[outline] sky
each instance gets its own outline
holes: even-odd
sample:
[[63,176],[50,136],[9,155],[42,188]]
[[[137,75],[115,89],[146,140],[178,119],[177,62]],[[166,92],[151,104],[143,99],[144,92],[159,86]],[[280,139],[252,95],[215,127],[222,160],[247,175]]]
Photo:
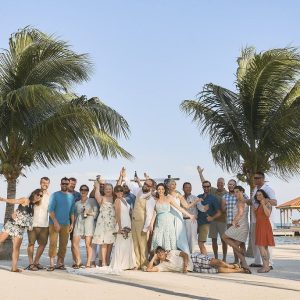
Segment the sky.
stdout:
[[[169,174],[180,179],[177,186],[180,191],[183,181],[190,181],[193,186],[193,193],[200,194],[202,190],[196,169],[197,164],[204,168],[204,176],[215,184],[218,177],[224,177],[226,181],[235,176],[224,171],[213,162],[210,149],[209,137],[200,135],[196,127],[187,116],[180,111],[179,106],[184,99],[194,99],[206,83],[214,83],[233,90],[237,65],[236,60],[244,46],[254,46],[258,52],[272,48],[290,46],[300,47],[299,20],[300,1],[278,1],[248,1],[152,0],[68,1],[64,0],[26,1],[2,1],[0,8],[0,48],[7,49],[9,36],[20,28],[30,25],[66,41],[79,53],[88,53],[94,65],[94,71],[89,81],[73,88],[74,92],[92,97],[96,96],[123,115],[130,125],[131,133],[129,140],[120,140],[121,145],[134,156],[134,160],[114,159],[104,160],[100,157],[86,157],[81,160],[74,160],[71,164],[58,166],[48,169],[40,167],[26,170],[26,177],[20,179],[17,188],[17,197],[26,196],[39,185],[39,180],[43,175],[51,178],[50,191],[59,190],[60,177],[76,177],[79,185],[89,182],[86,180],[100,174],[109,179],[117,178],[122,165],[126,167],[128,175],[133,176],[135,169],[141,178],[145,171],[152,177],[164,177]],[[274,188],[279,204],[300,196],[300,177],[286,178],[267,176],[268,184]],[[0,176],[0,196],[6,196],[6,181]],[[0,220],[2,220],[5,206],[0,202]],[[280,214],[275,212],[277,222]]]

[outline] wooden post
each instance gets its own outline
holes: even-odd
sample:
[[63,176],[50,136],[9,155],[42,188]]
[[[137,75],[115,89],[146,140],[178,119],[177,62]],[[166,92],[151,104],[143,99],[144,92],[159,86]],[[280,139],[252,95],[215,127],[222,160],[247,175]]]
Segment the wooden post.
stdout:
[[282,209],[280,209],[280,223],[282,229]]

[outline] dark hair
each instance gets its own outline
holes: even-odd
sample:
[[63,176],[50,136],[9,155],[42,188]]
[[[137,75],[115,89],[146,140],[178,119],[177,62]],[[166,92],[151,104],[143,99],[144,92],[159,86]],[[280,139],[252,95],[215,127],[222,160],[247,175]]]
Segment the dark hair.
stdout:
[[192,186],[190,182],[184,182],[183,187],[184,190],[185,185],[189,185]]
[[40,181],[45,180],[49,182],[50,182],[50,179],[49,178],[45,176],[46,177],[42,177],[40,180]]
[[256,197],[257,193],[257,192],[261,192],[263,194],[264,198],[269,198],[269,195],[262,189],[258,189],[256,192],[255,197],[254,195],[254,199],[260,203],[257,199],[257,195]]
[[124,193],[124,189],[122,185],[116,185],[113,190],[114,194],[115,193],[120,191]]
[[63,181],[70,181],[69,178],[65,177],[64,176],[61,180],[61,184],[62,182]]
[[264,179],[265,177],[265,176],[264,172],[258,171],[254,173],[260,175],[263,177]]
[[241,186],[235,186],[234,189],[236,189],[244,193],[245,191],[245,189]]
[[76,181],[77,183],[77,179],[73,177],[71,177],[70,176],[69,181]]
[[155,249],[155,254],[158,254],[160,252],[165,252],[166,251],[163,247],[159,246]]
[[210,183],[209,184],[211,188],[211,182],[207,180],[206,180],[202,182],[202,185],[206,183]]
[[38,205],[40,204],[40,200],[38,203],[33,203],[34,197],[36,195],[41,193],[42,192],[43,194],[43,190],[39,188],[37,189],[36,189],[33,191],[31,193],[28,199],[29,199],[29,207],[31,211],[32,217],[34,213],[33,207],[34,208],[35,205],[39,206]]
[[79,190],[83,189],[82,188],[82,187],[86,187],[89,192],[89,187],[85,184],[84,184],[80,186]]
[[152,183],[152,188],[154,188],[155,189],[157,185],[157,183],[155,182],[156,181],[150,178],[149,178],[145,180],[150,180]]
[[[159,183],[156,187],[156,191],[160,186],[164,187],[165,190],[164,195],[167,196],[168,195],[168,191],[166,185],[163,183]],[[159,196],[158,192],[156,192],[155,197],[158,198],[159,198]]]

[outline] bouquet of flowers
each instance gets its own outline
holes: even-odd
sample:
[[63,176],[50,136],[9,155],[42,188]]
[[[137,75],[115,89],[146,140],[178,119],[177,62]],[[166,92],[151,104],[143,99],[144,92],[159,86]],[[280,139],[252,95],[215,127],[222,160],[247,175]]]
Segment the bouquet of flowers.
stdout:
[[[125,228],[122,228],[119,234],[122,234],[123,238],[126,239],[128,238],[130,231],[131,233],[131,228],[127,227],[123,227]],[[117,232],[115,233],[113,234],[115,235],[119,233]]]

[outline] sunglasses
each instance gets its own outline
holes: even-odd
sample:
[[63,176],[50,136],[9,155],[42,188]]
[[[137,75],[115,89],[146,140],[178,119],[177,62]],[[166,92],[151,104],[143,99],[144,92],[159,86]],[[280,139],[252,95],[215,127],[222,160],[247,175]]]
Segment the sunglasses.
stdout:
[[69,183],[61,183],[61,185],[69,185]]
[[122,192],[123,193],[125,191],[121,190],[116,190],[115,192],[117,193]]
[[201,186],[204,188],[210,188],[210,186]]
[[80,189],[80,191],[90,191],[87,189]]
[[43,197],[43,194],[36,194],[37,196],[42,197]]

